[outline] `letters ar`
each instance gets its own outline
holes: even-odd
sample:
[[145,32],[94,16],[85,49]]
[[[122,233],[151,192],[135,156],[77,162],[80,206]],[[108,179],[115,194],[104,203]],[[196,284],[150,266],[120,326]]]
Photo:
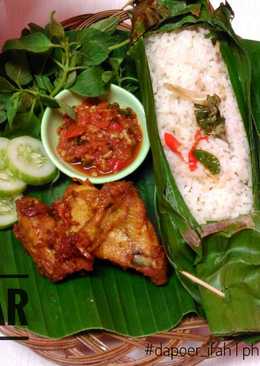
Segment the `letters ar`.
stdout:
[[7,294],[8,305],[7,308],[7,319],[5,319],[3,309],[0,303],[0,325],[7,325],[5,324],[12,325],[28,325],[24,309],[28,302],[28,296],[25,290],[19,289],[8,289]]

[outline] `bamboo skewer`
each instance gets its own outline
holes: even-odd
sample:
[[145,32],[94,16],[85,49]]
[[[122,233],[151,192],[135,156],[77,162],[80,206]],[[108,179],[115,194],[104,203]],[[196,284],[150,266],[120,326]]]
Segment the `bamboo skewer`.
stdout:
[[121,10],[125,10],[128,6],[133,6],[134,2],[134,0],[129,0],[122,8]]
[[210,285],[206,282],[202,280],[188,272],[184,271],[180,271],[181,274],[188,278],[193,282],[207,289],[218,296],[222,298],[225,298],[225,294],[221,291]]

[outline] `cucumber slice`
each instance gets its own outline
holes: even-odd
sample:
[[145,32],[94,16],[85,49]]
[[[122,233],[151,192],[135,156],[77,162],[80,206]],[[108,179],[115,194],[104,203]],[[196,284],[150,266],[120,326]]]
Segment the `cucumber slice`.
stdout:
[[10,141],[6,138],[0,137],[0,170],[2,170],[7,167],[7,162],[6,158],[7,148],[9,144]]
[[0,198],[7,197],[12,197],[16,196],[21,193],[26,189],[26,185],[25,182],[15,177],[11,171],[7,170],[0,170]]
[[57,173],[56,167],[51,163],[47,155],[41,142],[34,138],[27,136],[22,136],[13,139],[9,144],[7,150],[7,158],[8,166],[14,175],[28,184],[33,185],[40,185],[48,183],[52,181],[56,177]]
[[15,201],[22,196],[18,196],[15,198],[4,198],[0,199],[0,229],[5,229],[13,225],[17,220],[17,214]]

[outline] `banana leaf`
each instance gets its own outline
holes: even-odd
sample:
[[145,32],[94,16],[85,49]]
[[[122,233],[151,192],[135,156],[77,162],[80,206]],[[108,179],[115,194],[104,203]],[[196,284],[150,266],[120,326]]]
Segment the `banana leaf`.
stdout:
[[[181,285],[173,270],[169,274],[169,281],[165,286],[157,287],[148,280],[133,272],[125,271],[105,263],[96,263],[94,272],[81,277],[77,275],[58,284],[54,284],[39,274],[32,261],[31,257],[27,255],[23,247],[15,238],[11,230],[0,232],[1,253],[0,274],[26,274],[30,276],[26,279],[0,279],[0,302],[6,320],[8,311],[7,294],[8,289],[12,288],[25,290],[29,296],[29,301],[25,308],[25,313],[28,324],[28,329],[36,333],[53,338],[59,338],[85,330],[94,329],[104,329],[130,336],[142,336],[169,329],[177,325],[186,314],[196,313],[196,306],[193,300]],[[155,219],[154,202],[154,192],[155,188],[151,165],[148,158],[147,163],[132,177],[145,201],[151,218]],[[27,193],[40,198],[47,203],[50,203],[62,195],[70,180],[63,177],[53,186],[31,190]]]
[[254,211],[258,212],[260,203],[259,196],[260,183],[257,138],[257,127],[260,123],[254,123],[252,116],[251,101],[251,61],[242,41],[234,32],[231,25],[231,20],[234,14],[228,4],[223,4],[215,11],[207,0],[194,1],[170,0],[147,0],[137,3],[133,16],[133,28],[132,37],[133,43],[131,54],[136,63],[140,82],[142,98],[148,121],[148,129],[153,157],[155,178],[157,190],[157,218],[161,234],[167,249],[169,259],[176,270],[183,284],[198,303],[201,299],[198,288],[186,280],[180,275],[180,271],[185,270],[196,274],[196,256],[200,254],[203,246],[203,240],[207,241],[207,236],[217,232],[222,232],[225,237],[231,238],[240,231],[249,228],[254,228],[256,224],[256,216],[252,214],[244,222],[244,218],[239,218],[234,222],[221,222],[216,225],[199,225],[187,207],[179,191],[170,169],[160,141],[157,125],[153,92],[148,62],[145,53],[144,38],[154,33],[161,32],[168,32],[185,28],[196,25],[209,29],[212,42],[219,41],[223,58],[227,66],[230,78],[247,134],[251,150],[254,203]]
[[[260,319],[259,317],[260,309],[260,222],[258,212],[255,217],[256,226],[255,230],[245,230],[229,238],[220,235],[214,235],[203,242],[203,252],[202,257],[198,257],[197,274],[207,282],[225,290],[226,299],[222,300],[217,298],[207,291],[201,288],[202,302],[204,307],[211,331],[217,335],[226,335],[243,333],[248,332],[259,332],[260,328]],[[252,67],[252,78],[251,89],[252,111],[255,127],[260,126],[260,42],[244,40],[242,40],[243,47],[245,48],[249,55]],[[256,134],[256,143],[257,149],[255,152],[259,157],[260,145],[260,140]],[[252,338],[248,338],[247,341],[252,342],[260,341],[259,334]],[[257,174],[259,177],[260,168],[258,165]]]

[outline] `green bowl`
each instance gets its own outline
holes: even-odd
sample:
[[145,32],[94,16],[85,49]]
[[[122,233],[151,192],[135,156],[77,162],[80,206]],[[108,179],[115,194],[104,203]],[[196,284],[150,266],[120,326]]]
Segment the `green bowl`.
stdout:
[[[57,110],[49,108],[46,109],[43,116],[41,130],[41,138],[46,151],[50,159],[58,169],[69,177],[83,180],[87,179],[94,184],[101,184],[122,179],[134,172],[142,163],[147,155],[150,147],[149,142],[146,124],[146,120],[144,110],[142,105],[136,97],[121,87],[114,85],[112,85],[107,97],[107,100],[112,103],[116,102],[123,108],[129,107],[136,113],[143,135],[143,139],[141,147],[138,154],[133,162],[124,169],[117,173],[103,176],[101,177],[92,177],[80,172],[72,166],[64,161],[57,153],[57,148],[59,137],[57,132],[63,121],[63,117]],[[85,98],[73,93],[68,90],[64,90],[57,95],[56,99],[72,106],[80,104]]]

